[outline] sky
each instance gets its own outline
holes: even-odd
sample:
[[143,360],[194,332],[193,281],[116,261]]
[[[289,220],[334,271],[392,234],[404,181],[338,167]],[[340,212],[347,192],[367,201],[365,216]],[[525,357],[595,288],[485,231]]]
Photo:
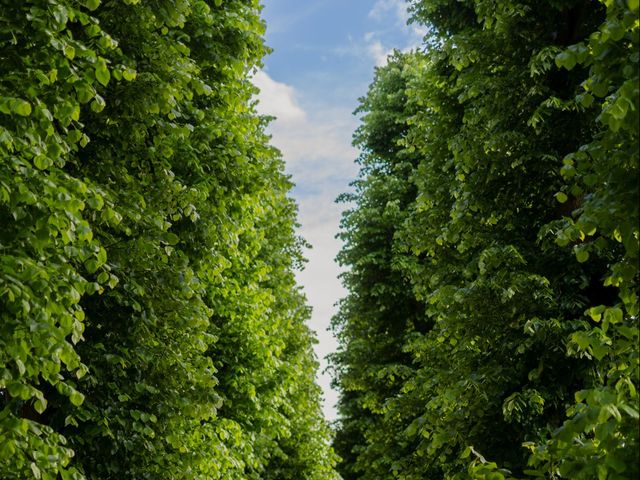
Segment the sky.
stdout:
[[292,194],[299,206],[299,233],[313,246],[304,253],[308,260],[306,268],[297,275],[313,311],[309,325],[317,334],[316,352],[320,365],[318,380],[324,394],[323,412],[330,422],[336,419],[337,392],[332,390],[325,357],[337,348],[337,343],[328,329],[338,300],[346,295],[338,277],[341,270],[335,261],[341,245],[335,236],[338,232],[341,213],[345,206],[334,202],[338,195],[349,190],[349,185],[357,176],[358,168],[355,162],[359,152],[352,146],[352,135],[358,125],[358,118],[352,114],[373,79],[375,67],[384,65],[388,54],[394,49],[407,50],[419,45],[425,32],[415,25],[407,25],[406,0],[263,0],[263,17],[267,24],[266,43],[274,51],[265,58],[263,68],[254,75],[253,82],[260,90],[258,112],[277,117],[269,128],[273,144],[282,151],[287,171],[295,184]]

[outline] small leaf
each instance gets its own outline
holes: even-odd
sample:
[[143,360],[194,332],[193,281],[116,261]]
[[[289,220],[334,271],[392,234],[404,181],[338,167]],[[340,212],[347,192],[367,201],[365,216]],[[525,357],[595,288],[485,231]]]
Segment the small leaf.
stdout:
[[581,96],[581,103],[583,107],[588,108],[593,104],[594,98],[591,94],[587,93],[585,93],[585,94]]
[[179,243],[180,239],[177,235],[171,232],[168,232],[164,234],[164,238],[163,240],[170,245],[175,245]]
[[598,322],[601,320],[602,314],[605,310],[604,306],[600,305],[600,306],[590,308],[586,313],[595,321]]
[[612,324],[616,324],[622,322],[623,318],[623,313],[621,309],[619,308],[609,308],[605,310],[604,314],[605,320]]
[[575,53],[569,50],[565,50],[557,56],[555,60],[558,67],[563,67],[569,70],[573,69],[575,67],[577,60]]
[[65,423],[64,421],[65,426],[73,425],[74,426],[78,426],[78,424],[74,417],[70,415],[68,415],[65,419]]
[[38,413],[42,414],[46,409],[47,405],[47,401],[43,398],[38,398],[34,403],[34,408]]
[[97,280],[100,284],[105,284],[109,279],[109,273],[104,271],[98,275]]
[[37,169],[43,170],[47,168],[52,165],[52,161],[46,156],[41,154],[36,156],[33,161]]
[[85,398],[83,394],[74,389],[70,392],[69,398],[72,404],[76,406],[80,406],[84,401],[84,397]]
[[82,133],[80,130],[74,129],[75,130],[70,130],[68,134],[67,135],[67,140],[72,143],[76,143],[79,142],[82,137]]
[[625,412],[634,419],[636,420],[640,417],[639,412],[630,406],[626,404],[621,404],[620,407]]
[[101,112],[105,107],[105,102],[103,98],[99,95],[95,95],[94,99],[91,103],[91,110],[97,113]]
[[32,108],[30,104],[26,101],[21,99],[12,99],[10,103],[10,109],[15,113],[21,116],[28,116],[32,113]]
[[591,339],[590,338],[586,333],[582,332],[575,332],[571,337],[574,342],[578,345],[580,349],[585,350],[586,350],[591,343]]
[[461,459],[465,459],[469,457],[471,453],[471,449],[470,447],[466,447],[462,454],[460,456]]
[[606,96],[608,92],[608,85],[605,83],[597,83],[599,84],[594,84],[591,86],[591,90],[596,96],[601,98]]
[[41,479],[41,472],[37,465],[33,462],[30,463],[30,468],[33,474],[34,478],[38,480]]
[[602,343],[598,342],[592,342],[591,346],[591,350],[592,352],[594,357],[599,361],[603,359],[609,352],[609,350],[610,350],[608,346]]
[[568,199],[567,195],[563,192],[558,192],[555,196],[555,197],[559,203],[565,203]]
[[109,82],[110,78],[110,73],[108,68],[104,60],[101,60],[98,64],[95,69],[95,74],[96,78],[103,86],[107,86]]
[[589,252],[585,250],[581,249],[576,251],[576,256],[578,263],[582,263],[586,262],[589,258]]
[[71,59],[71,60],[75,58],[75,49],[74,47],[70,45],[66,45],[64,48],[64,53],[67,58]]
[[83,85],[80,87],[76,87],[77,89],[77,98],[79,102],[83,104],[87,103],[94,97],[95,93],[88,85]]
[[87,203],[91,209],[98,210],[98,211],[102,209],[104,205],[104,200],[101,195],[96,195],[87,199]]
[[24,364],[21,359],[17,358],[13,361],[15,361],[17,367],[20,374],[20,375],[24,375],[26,371],[26,368]]
[[135,70],[127,68],[122,73],[124,79],[128,81],[132,81],[136,78],[137,74]]
[[102,265],[106,263],[107,259],[107,254],[104,248],[102,247],[101,246],[97,255],[97,260],[100,265]]

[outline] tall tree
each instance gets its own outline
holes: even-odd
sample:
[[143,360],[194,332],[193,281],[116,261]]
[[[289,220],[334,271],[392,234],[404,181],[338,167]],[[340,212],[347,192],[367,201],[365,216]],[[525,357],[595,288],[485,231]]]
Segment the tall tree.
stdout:
[[292,275],[301,262],[299,242],[294,233],[296,213],[279,153],[268,145],[264,121],[254,110],[249,76],[265,52],[260,7],[256,0],[53,1],[36,0],[25,2],[0,1],[0,155],[0,476],[7,479],[44,478],[325,479],[333,476],[328,430],[320,414],[311,334],[304,324],[309,314]]
[[[397,148],[389,153],[397,161],[410,154],[418,160],[399,179],[397,171],[363,172],[362,188],[356,192],[356,213],[348,213],[343,227],[347,241],[342,259],[356,273],[366,258],[381,258],[379,268],[394,268],[402,280],[374,277],[385,286],[353,282],[354,272],[345,277],[350,293],[336,322],[342,336],[342,349],[335,359],[343,395],[337,447],[344,457],[340,469],[352,478],[418,478],[548,475],[569,478],[624,478],[637,472],[637,395],[638,375],[637,284],[638,209],[638,170],[637,7],[636,3],[475,1],[412,2],[413,19],[430,27],[424,53],[405,56],[405,84],[393,84],[384,72],[398,67],[393,62],[379,72],[362,107],[367,110],[361,129],[371,134],[360,147],[378,156],[375,118],[385,116],[383,106],[372,101],[380,91],[389,91],[385,98],[404,95],[413,109],[394,122],[405,126],[400,136],[389,139]],[[404,325],[384,338],[404,360],[405,377],[376,404],[386,408],[377,410],[362,400],[378,392],[374,382],[351,384],[344,372],[365,371],[357,361],[377,350],[376,341],[358,325],[385,324],[385,315],[364,317],[346,307],[378,291],[398,286],[422,307],[400,320],[389,314],[386,323]],[[379,256],[380,246],[367,244],[369,223],[348,221],[358,215],[367,218],[367,202],[400,183],[414,198],[399,209],[387,247],[397,252],[393,259]],[[384,373],[375,352],[365,367]],[[365,432],[373,423],[386,426],[378,437]],[[360,255],[348,257],[356,246]]]

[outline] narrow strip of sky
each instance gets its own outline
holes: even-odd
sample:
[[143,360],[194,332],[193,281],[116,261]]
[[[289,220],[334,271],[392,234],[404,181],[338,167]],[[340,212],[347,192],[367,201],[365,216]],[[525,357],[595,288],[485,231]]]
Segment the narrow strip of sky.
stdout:
[[254,83],[261,89],[259,111],[277,117],[270,127],[273,144],[281,150],[289,173],[296,185],[292,193],[299,206],[300,233],[313,247],[305,253],[309,261],[306,269],[297,276],[314,311],[309,325],[317,332],[319,342],[315,349],[322,366],[318,381],[325,395],[324,412],[328,420],[335,420],[337,395],[331,388],[325,356],[336,349],[336,341],[327,329],[336,310],[334,305],[345,293],[338,278],[340,270],[334,260],[341,246],[335,236],[338,231],[342,206],[333,202],[338,195],[349,190],[349,184],[358,174],[354,161],[359,153],[351,146],[351,138],[358,121],[352,114],[373,78],[374,68],[385,63],[387,54],[395,48],[406,50],[418,44],[424,32],[406,25],[407,18],[405,0],[264,0],[263,16],[267,23],[266,42],[274,51],[265,60],[264,68],[254,76]]

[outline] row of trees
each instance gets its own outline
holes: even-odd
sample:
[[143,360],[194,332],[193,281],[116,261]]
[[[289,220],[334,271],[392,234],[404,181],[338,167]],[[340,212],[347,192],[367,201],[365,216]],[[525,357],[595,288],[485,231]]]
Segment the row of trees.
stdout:
[[637,478],[639,472],[638,357],[639,59],[638,1],[632,0],[410,0],[411,19],[430,29],[422,52],[396,53],[377,74],[358,111],[363,119],[354,141],[361,149],[361,173],[352,193],[342,197],[353,205],[343,218],[341,235],[345,245],[338,259],[349,268],[343,279],[349,293],[333,322],[342,346],[333,358],[336,384],[342,391],[335,447],[342,460],[338,468],[344,479],[528,478],[609,479]]
[[264,120],[255,113],[251,99],[255,89],[247,78],[265,53],[258,0],[0,0],[0,478],[5,479],[316,479],[334,478],[328,431],[319,409],[319,389],[314,383],[313,337],[304,324],[310,315],[292,274],[301,262],[299,241],[294,234],[296,207],[287,196],[290,187],[279,153],[268,145]]

